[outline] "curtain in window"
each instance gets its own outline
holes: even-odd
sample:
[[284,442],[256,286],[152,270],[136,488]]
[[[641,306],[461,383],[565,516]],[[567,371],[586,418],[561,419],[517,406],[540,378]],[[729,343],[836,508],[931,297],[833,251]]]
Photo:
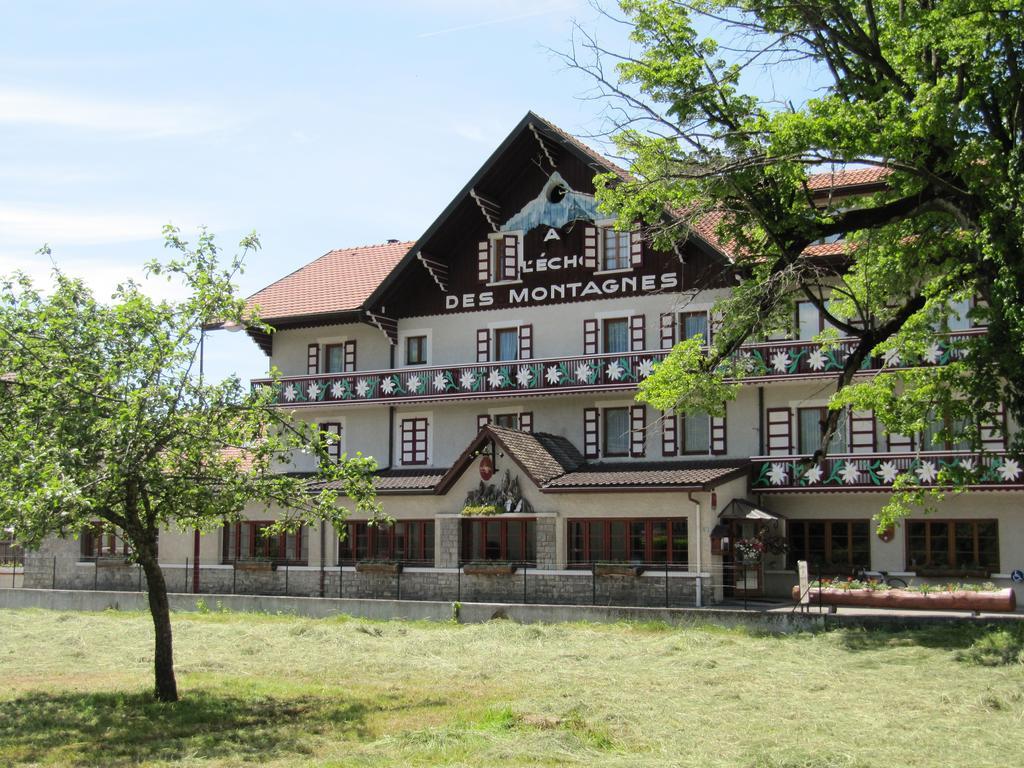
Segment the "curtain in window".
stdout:
[[496,332],[497,340],[497,360],[504,361],[518,359],[518,332],[515,330],[500,330]]
[[709,342],[709,337],[707,327],[707,315],[704,313],[688,313],[683,315],[682,324],[683,338],[688,339],[698,334],[702,336],[705,342]]
[[616,454],[623,455],[629,452],[629,414],[628,409],[622,408],[605,410],[605,454]]
[[688,412],[684,418],[684,452],[689,453],[707,453],[710,449],[710,419],[707,413],[701,412]]
[[605,322],[605,353],[624,353],[629,351],[629,341],[628,322],[624,319],[620,320],[610,320]]

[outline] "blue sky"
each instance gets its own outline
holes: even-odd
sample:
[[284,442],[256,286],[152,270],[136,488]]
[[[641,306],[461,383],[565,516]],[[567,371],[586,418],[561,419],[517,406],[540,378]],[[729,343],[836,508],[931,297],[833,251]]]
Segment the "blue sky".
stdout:
[[[610,49],[626,50],[626,28],[601,18],[584,0],[439,0],[360,2],[0,2],[0,236],[0,275],[20,269],[45,282],[50,262],[33,253],[45,242],[64,271],[84,277],[103,296],[126,276],[140,277],[143,262],[163,255],[160,226],[171,221],[189,235],[205,224],[227,250],[252,229],[260,235],[264,249],[250,260],[238,286],[246,296],[332,248],[418,237],[528,109],[532,109],[578,136],[601,132],[600,104],[580,98],[592,87],[583,75],[567,70],[547,49],[567,50],[574,20],[597,32]],[[206,345],[206,370],[218,376],[233,372],[246,379],[263,374],[267,359],[241,334],[218,333]]]

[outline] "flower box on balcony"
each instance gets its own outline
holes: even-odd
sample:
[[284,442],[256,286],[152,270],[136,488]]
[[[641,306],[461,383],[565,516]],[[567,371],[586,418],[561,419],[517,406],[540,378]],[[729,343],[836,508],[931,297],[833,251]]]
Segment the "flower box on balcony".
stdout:
[[463,573],[467,575],[513,575],[517,570],[517,566],[509,563],[468,563],[463,566]]
[[96,559],[96,566],[102,568],[120,568],[127,567],[131,564],[126,556],[101,556]]
[[[808,593],[811,605],[855,606],[887,608],[899,610],[943,610],[985,612],[1012,612],[1016,610],[1016,600],[1014,590],[1008,589],[976,591],[972,590],[930,591],[895,589],[845,589],[812,587]],[[800,597],[800,586],[794,586],[792,592],[793,600],[798,602]]]
[[276,566],[274,562],[270,560],[240,560],[235,562],[234,566],[236,570],[258,572],[267,572],[276,570]]
[[355,567],[357,573],[399,574],[402,570],[402,563],[395,561],[358,561]]
[[615,563],[599,563],[594,565],[594,575],[599,576],[624,577],[636,577],[641,576],[644,572],[644,566]]

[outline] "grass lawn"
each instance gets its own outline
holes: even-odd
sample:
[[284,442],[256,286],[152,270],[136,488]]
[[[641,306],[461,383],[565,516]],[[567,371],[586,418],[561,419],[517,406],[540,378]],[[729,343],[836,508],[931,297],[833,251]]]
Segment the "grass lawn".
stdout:
[[712,628],[673,629],[660,626],[571,624],[523,627],[503,620],[475,626],[214,613],[173,616],[181,703],[161,706],[150,698],[152,629],[148,615],[135,613],[74,613],[0,610],[0,765],[379,766],[465,765],[698,766],[789,768],[932,766],[1008,766],[1024,756],[1024,633],[964,628],[895,633],[846,630],[779,637]]

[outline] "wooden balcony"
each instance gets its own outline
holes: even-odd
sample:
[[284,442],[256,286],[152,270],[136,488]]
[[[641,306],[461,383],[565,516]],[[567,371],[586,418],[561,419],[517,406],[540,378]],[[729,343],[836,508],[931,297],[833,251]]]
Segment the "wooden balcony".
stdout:
[[768,456],[752,457],[751,489],[759,494],[772,492],[890,491],[897,478],[906,475],[921,487],[948,487],[954,482],[964,482],[972,487],[986,489],[1024,489],[1024,463],[1001,453],[976,453],[968,451],[936,452],[870,453],[831,455],[818,465],[810,465],[806,456]]
[[[384,370],[283,377],[278,383],[276,402],[286,406],[414,401],[448,401],[576,392],[590,392],[634,389],[667,354],[667,350],[649,350],[638,352],[435,366],[415,366]],[[833,376],[839,371],[854,348],[854,341],[842,340],[830,348],[808,341],[787,341],[745,345],[737,354],[748,372],[743,381],[753,383]],[[943,365],[962,354],[962,342],[985,331],[979,329],[938,336],[921,358],[910,359],[896,355],[868,359],[862,367],[865,374],[880,370],[927,365]],[[272,379],[254,379],[253,388],[273,385]]]

